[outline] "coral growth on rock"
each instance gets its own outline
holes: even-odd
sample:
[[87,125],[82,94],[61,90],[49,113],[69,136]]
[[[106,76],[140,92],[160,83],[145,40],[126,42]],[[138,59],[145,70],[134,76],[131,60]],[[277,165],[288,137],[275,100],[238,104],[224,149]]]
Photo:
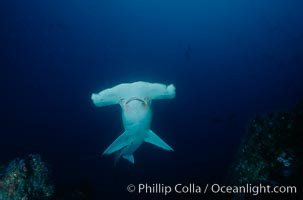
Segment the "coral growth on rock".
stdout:
[[[299,190],[303,184],[302,178],[303,166],[303,102],[292,110],[285,112],[271,112],[256,116],[255,118],[251,120],[248,126],[247,134],[243,140],[234,163],[231,168],[229,176],[229,180],[232,185],[243,185],[247,184],[256,185],[261,184],[273,186],[284,185],[291,185],[298,186]],[[242,197],[240,198],[247,199]]]

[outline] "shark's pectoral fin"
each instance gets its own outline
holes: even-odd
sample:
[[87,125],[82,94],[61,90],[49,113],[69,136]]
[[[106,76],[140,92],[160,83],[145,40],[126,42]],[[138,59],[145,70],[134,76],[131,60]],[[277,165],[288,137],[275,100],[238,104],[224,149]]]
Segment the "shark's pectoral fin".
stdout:
[[168,151],[173,151],[173,149],[158,136],[153,132],[153,131],[149,130],[147,135],[144,141],[152,144],[158,147]]
[[122,156],[122,157],[127,160],[133,164],[134,164],[134,156],[132,155],[126,155]]
[[108,155],[113,153],[123,148],[128,145],[129,145],[129,137],[127,133],[127,131],[126,131],[118,137],[103,153],[103,155]]

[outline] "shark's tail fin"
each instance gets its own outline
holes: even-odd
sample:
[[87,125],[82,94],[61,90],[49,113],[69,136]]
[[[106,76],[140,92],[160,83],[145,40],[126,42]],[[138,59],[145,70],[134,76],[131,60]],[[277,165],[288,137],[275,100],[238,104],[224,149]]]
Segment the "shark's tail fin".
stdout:
[[103,153],[103,155],[108,155],[120,150],[128,145],[129,145],[129,137],[127,133],[127,131],[126,131],[118,137]]
[[115,166],[118,161],[119,161],[121,157],[127,160],[133,164],[134,164],[134,158],[132,154],[127,154],[123,155],[123,149],[125,148],[131,143],[129,139],[129,135],[127,131],[126,131],[118,137],[103,153],[103,155],[108,155],[113,153],[117,153],[115,155]]
[[134,164],[135,160],[134,162],[134,158],[133,154],[131,154],[121,155],[121,152],[123,148],[122,149],[116,152],[114,162],[115,167],[118,161],[119,161],[121,157],[125,159],[133,164]]
[[158,136],[153,132],[154,131],[149,130],[146,137],[144,141],[152,144],[158,147],[168,151],[174,151],[172,147],[171,147]]
[[[134,164],[134,159],[133,154],[129,152],[125,152],[124,150],[127,146],[131,144],[129,132],[126,131],[118,137],[103,153],[103,155],[108,155],[114,153],[116,153],[115,158],[115,165],[117,162],[121,157],[127,160],[133,164]],[[169,151],[173,151],[173,149],[151,130],[147,130],[144,141],[148,143],[150,143],[162,149]]]

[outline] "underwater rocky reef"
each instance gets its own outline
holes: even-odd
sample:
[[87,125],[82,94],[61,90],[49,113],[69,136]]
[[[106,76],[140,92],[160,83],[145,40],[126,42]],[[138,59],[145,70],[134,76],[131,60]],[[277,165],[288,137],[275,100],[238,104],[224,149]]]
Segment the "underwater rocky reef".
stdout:
[[16,158],[10,162],[6,165],[0,165],[0,200],[89,200],[93,199],[93,190],[90,182],[86,182],[76,183],[76,185],[70,185],[62,187],[56,187],[52,180],[51,171],[48,163],[42,160],[40,154],[31,154],[21,158]]
[[[277,186],[296,186],[297,190],[296,194],[280,194],[283,198],[303,199],[302,193],[303,183],[303,101],[293,109],[288,111],[270,112],[258,115],[253,119],[250,122],[247,129],[247,134],[244,138],[229,173],[228,180],[231,185],[243,185],[247,184],[254,185],[268,185],[272,187]],[[236,194],[233,199],[250,199],[256,196]]]
[[51,199],[54,193],[54,189],[49,177],[50,172],[47,165],[41,158],[39,155],[34,155],[30,154],[24,158],[17,158],[10,162],[7,167],[2,166],[0,170],[0,200],[44,200]]

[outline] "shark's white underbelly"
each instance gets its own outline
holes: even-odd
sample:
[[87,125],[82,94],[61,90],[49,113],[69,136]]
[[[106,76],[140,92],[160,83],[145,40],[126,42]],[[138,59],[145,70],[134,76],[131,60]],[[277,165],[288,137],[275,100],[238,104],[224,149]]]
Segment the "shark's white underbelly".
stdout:
[[122,107],[122,117],[123,123],[125,130],[132,130],[136,132],[138,132],[135,130],[149,130],[150,128],[151,121],[152,115],[150,107],[150,105],[146,102],[138,98],[135,99],[133,99],[126,101],[126,102]]
[[128,137],[129,135],[130,144],[124,149],[122,154],[131,154],[136,151],[138,147],[140,147],[146,137],[147,132],[150,130],[150,127],[152,115],[150,107],[150,105],[146,102],[140,99],[133,98],[133,99],[126,101],[126,102],[122,107],[122,118],[125,131],[129,134]]

